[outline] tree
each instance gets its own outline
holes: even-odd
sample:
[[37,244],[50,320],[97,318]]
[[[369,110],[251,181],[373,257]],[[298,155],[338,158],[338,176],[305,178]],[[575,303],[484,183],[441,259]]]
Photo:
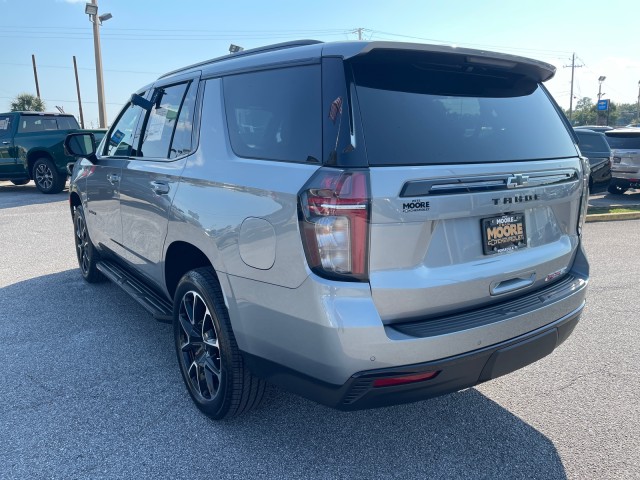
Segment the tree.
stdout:
[[11,111],[32,111],[43,112],[45,109],[45,103],[39,98],[31,94],[25,93],[21,93],[11,102],[10,107]]
[[[577,101],[572,117],[572,124],[577,126],[580,125],[592,125],[596,124],[597,114],[595,105],[590,97],[583,97]],[[566,113],[568,117],[568,111]]]

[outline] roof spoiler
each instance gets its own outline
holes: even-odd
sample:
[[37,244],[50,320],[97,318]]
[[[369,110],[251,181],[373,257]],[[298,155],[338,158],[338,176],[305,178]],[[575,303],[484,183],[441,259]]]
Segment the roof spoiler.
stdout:
[[363,56],[374,52],[395,51],[453,55],[461,57],[462,62],[471,66],[485,66],[523,75],[539,82],[544,82],[550,79],[555,75],[556,69],[553,65],[540,61],[514,55],[442,45],[434,45],[414,43],[386,42],[358,43],[363,47],[354,50],[343,58],[348,59]]

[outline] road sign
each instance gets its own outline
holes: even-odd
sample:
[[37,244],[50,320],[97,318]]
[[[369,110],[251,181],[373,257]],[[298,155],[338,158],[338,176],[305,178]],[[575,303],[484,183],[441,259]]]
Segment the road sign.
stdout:
[[600,111],[607,111],[609,108],[609,99],[601,99],[603,100],[599,100],[597,104],[597,110]]

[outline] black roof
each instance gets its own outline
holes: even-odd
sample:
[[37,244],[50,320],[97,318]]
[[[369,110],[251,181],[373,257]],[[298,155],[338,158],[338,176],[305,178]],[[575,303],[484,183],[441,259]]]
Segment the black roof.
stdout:
[[399,42],[361,41],[337,42],[325,43],[313,40],[300,40],[292,42],[281,43],[239,52],[191,65],[168,73],[159,78],[164,78],[199,71],[204,75],[218,75],[230,73],[238,73],[255,69],[310,63],[318,63],[322,57],[339,57],[346,59],[367,55],[376,52],[412,52],[417,54],[454,55],[470,66],[485,66],[500,69],[527,76],[537,81],[546,81],[553,77],[556,70],[554,66],[540,61],[508,54],[449,46]]

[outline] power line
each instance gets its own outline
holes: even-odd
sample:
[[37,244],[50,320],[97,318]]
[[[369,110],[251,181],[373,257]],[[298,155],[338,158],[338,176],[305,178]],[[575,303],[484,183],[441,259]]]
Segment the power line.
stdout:
[[422,37],[379,31],[380,30],[363,29],[370,32],[389,36],[406,38],[447,44],[450,45],[466,45],[480,47],[499,48],[513,50],[537,52],[548,52],[547,55],[565,54],[566,55],[571,54],[571,52],[562,50],[537,49],[518,47],[508,47],[499,45],[481,44],[465,42],[456,42],[448,40],[444,40]]
[[[164,72],[135,71],[131,70],[104,69],[104,71],[119,73],[136,74],[144,74],[159,75]],[[44,65],[38,64],[38,68],[70,69],[74,69],[72,66],[50,65]],[[20,66],[31,67],[31,64],[22,63],[0,62],[0,65]],[[94,67],[79,67],[78,70],[85,70],[94,71]]]

